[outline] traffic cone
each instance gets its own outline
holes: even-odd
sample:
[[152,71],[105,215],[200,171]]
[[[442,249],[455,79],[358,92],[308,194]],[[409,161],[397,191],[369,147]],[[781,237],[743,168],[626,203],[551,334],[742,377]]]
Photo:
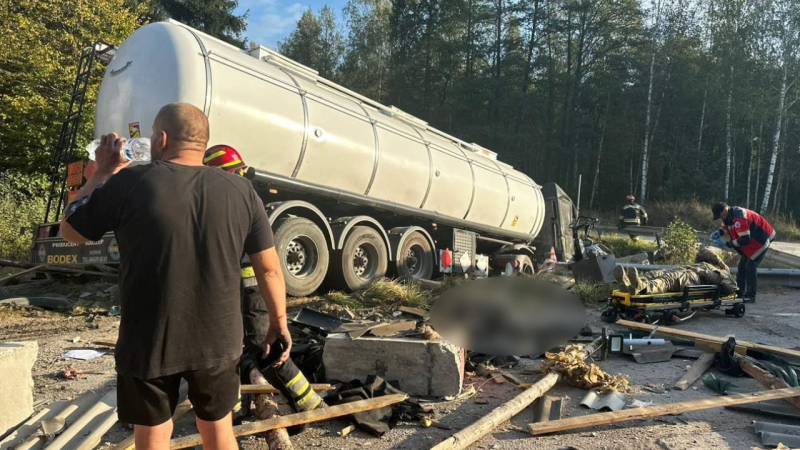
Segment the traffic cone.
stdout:
[[557,257],[555,252],[554,247],[551,247],[550,256],[549,255],[551,261],[555,262],[558,262]]

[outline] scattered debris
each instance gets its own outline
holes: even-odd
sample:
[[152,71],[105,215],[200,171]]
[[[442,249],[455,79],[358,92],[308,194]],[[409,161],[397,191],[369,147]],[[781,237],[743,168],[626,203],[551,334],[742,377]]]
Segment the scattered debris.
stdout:
[[58,375],[62,378],[69,380],[74,380],[83,379],[87,377],[82,370],[71,367],[67,367]]
[[403,313],[416,316],[424,319],[428,318],[431,314],[429,312],[420,308],[402,306],[397,310]]
[[491,378],[494,383],[497,384],[502,384],[506,382],[505,378],[500,374],[498,373],[494,373]]
[[69,311],[72,307],[72,303],[66,297],[58,296],[41,296],[37,297],[16,297],[0,300],[0,305],[7,305],[21,307],[36,307],[49,310],[62,311]]
[[416,328],[416,321],[400,321],[402,322],[387,323],[379,325],[370,329],[369,332],[373,335],[379,337],[384,337],[393,336],[406,331],[415,330]]
[[61,358],[68,358],[88,361],[102,356],[108,352],[89,349],[81,349],[79,350],[71,350],[63,354]]
[[[717,352],[721,350],[721,346],[728,339],[694,332],[666,327],[659,327],[657,333],[662,335],[692,340],[695,342],[705,343],[707,348],[712,348]],[[800,350],[789,349],[743,341],[737,341],[737,348],[750,349],[785,356],[800,358]],[[625,320],[617,320],[616,325],[623,326],[634,330],[651,331],[655,328],[655,326],[647,324]]]
[[[541,397],[561,379],[562,375],[557,371],[553,371],[511,400],[494,409],[477,421],[436,445],[430,450],[457,450],[464,449],[484,436],[490,433],[499,425],[505,422],[528,406],[535,400]],[[571,346],[570,358],[587,358],[600,349],[602,344],[600,338],[593,343],[586,346]]]
[[428,428],[433,427],[450,431],[451,427],[443,425],[439,422],[425,415],[420,421],[420,423],[423,428]]
[[332,332],[341,326],[343,322],[338,317],[328,314],[309,308],[303,307],[292,320],[295,324],[298,324],[327,332]]
[[800,387],[793,388],[765,391],[751,393],[701,399],[697,400],[617,411],[570,418],[552,422],[534,423],[528,425],[530,432],[534,435],[548,434],[554,432],[578,429],[626,421],[715,408],[731,405],[751,403],[766,400],[790,398],[800,396]]
[[[394,394],[365,400],[361,400],[300,413],[291,414],[270,419],[252,422],[234,427],[234,433],[236,437],[247,436],[264,432],[270,430],[321,421],[365,411],[381,408],[402,402],[407,399],[408,395]],[[187,448],[202,445],[202,439],[198,433],[187,436],[170,440],[170,448],[173,450]]]
[[626,377],[622,375],[613,376],[607,373],[594,364],[587,364],[583,357],[583,345],[568,345],[564,351],[557,353],[545,352],[547,360],[542,365],[544,369],[562,374],[567,382],[571,385],[585,389],[594,389],[602,393],[609,391],[625,391],[629,385]]
[[790,448],[800,448],[800,426],[757,421],[753,421],[753,425],[756,433],[761,439],[762,445],[769,447],[775,447],[782,443]]
[[115,305],[108,310],[108,315],[111,316],[118,316],[121,314],[121,310],[119,306]]
[[594,390],[590,390],[579,404],[581,405],[597,411],[617,411],[622,409],[625,407],[626,401],[624,396],[618,392],[614,391],[608,391],[601,395]]
[[77,336],[71,339],[72,344],[73,343],[77,343],[80,342],[81,338],[80,336]]
[[[240,394],[280,394],[280,390],[267,383],[263,384],[240,385]],[[332,390],[333,386],[330,384],[310,384],[311,388],[316,392],[323,392]]]
[[771,415],[778,417],[800,420],[800,410],[781,401],[779,402],[759,402],[750,404],[740,405],[726,406],[727,409]]
[[338,432],[337,431],[337,435],[342,437],[346,436],[351,433],[351,432],[356,430],[356,426],[351,424]]
[[428,340],[434,341],[439,340],[441,340],[441,336],[430,326],[425,324],[422,328],[422,332],[425,339]]
[[527,384],[515,376],[509,373],[504,370],[498,370],[498,373],[504,378],[516,386],[521,386]]
[[714,364],[715,356],[709,353],[705,353],[696,361],[674,386],[675,389],[681,390],[685,390],[690,386],[708,370]]
[[651,406],[653,405],[653,401],[649,401],[647,402],[636,399],[635,399],[626,407],[630,408],[639,408]]
[[534,422],[542,422],[562,419],[561,418],[563,405],[563,398],[546,395],[536,402],[534,412]]
[[677,348],[672,343],[667,341],[664,345],[641,345],[625,346],[626,351],[624,352],[631,354],[635,361],[640,364],[669,361],[677,350]]

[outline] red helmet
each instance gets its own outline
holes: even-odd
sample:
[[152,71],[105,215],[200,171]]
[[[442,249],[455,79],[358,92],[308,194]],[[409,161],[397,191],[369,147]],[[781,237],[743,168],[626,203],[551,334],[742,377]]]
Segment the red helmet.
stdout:
[[234,148],[226,145],[217,145],[208,149],[205,154],[203,160],[204,165],[221,168],[225,171],[243,176],[248,168],[240,155]]
[[633,195],[629,195],[626,197],[627,201],[632,202],[633,202],[635,201],[635,197]]

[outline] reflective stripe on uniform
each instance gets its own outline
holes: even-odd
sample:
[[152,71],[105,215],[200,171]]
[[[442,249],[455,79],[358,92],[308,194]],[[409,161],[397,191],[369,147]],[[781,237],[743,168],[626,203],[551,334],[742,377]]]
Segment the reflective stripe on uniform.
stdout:
[[252,266],[248,266],[241,269],[241,277],[244,278],[251,278],[255,277],[255,273],[253,268]]
[[[286,385],[287,388],[289,388],[296,383],[302,379],[304,379],[302,372],[298,372],[298,374],[293,377]],[[306,382],[307,384],[307,379]]]

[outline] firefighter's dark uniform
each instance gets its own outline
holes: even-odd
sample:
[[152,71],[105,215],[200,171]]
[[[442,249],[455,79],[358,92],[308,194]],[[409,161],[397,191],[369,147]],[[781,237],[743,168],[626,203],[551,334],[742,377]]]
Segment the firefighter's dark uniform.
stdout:
[[635,226],[646,225],[648,222],[648,216],[646,210],[640,205],[634,202],[630,202],[623,206],[620,217],[620,228],[633,225]]
[[254,271],[249,262],[249,258],[245,257],[242,263],[242,311],[244,334],[244,349],[240,364],[240,370],[243,384],[249,384],[249,374],[252,368],[258,368],[270,384],[278,389],[296,412],[309,411],[325,405],[321,397],[314,392],[309,382],[290,358],[278,368],[268,367],[280,354],[283,350],[277,345],[273,345],[267,359],[262,358],[263,352],[263,345],[268,329],[268,312],[257,284]]

